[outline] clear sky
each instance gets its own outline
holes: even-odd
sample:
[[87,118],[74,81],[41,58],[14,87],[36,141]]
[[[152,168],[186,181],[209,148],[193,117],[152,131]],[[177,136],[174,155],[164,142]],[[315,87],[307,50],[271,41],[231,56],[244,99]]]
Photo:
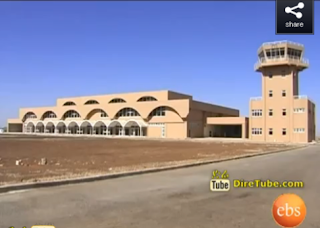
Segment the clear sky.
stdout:
[[[306,50],[305,57],[310,59],[310,68],[300,75],[300,94],[306,94],[320,106],[320,52],[320,23],[315,23],[315,35],[275,35],[275,2],[234,2],[230,1],[220,2],[111,2],[105,1],[35,2],[0,2],[0,119],[0,126],[5,126],[7,118],[16,118],[20,107],[54,106],[57,97],[61,97],[169,89],[193,95],[195,99],[236,108],[241,110],[241,115],[248,115],[249,97],[261,95],[261,77],[259,73],[254,72],[253,66],[257,59],[257,49],[263,42],[286,40],[303,43]],[[320,21],[320,2],[315,2],[315,22]]]

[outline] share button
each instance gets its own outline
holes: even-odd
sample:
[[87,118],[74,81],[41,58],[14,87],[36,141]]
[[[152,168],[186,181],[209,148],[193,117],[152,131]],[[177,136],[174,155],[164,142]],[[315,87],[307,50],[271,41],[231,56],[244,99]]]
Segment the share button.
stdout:
[[276,34],[314,34],[314,0],[276,0]]

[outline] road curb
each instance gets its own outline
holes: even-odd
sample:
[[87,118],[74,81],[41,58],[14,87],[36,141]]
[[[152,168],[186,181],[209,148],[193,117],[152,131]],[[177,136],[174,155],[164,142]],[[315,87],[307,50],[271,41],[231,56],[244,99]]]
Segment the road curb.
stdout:
[[304,145],[302,146],[273,151],[267,152],[263,152],[255,154],[246,154],[238,156],[227,158],[211,160],[194,163],[182,164],[173,166],[169,166],[156,168],[151,168],[138,171],[133,171],[111,174],[76,178],[64,180],[51,181],[34,183],[18,184],[4,186],[0,186],[0,194],[13,191],[25,190],[29,189],[50,187],[66,185],[72,184],[76,184],[95,181],[111,179],[123,177],[130,176],[145,174],[164,171],[186,168],[222,162],[247,158],[260,156],[289,151],[290,150],[296,150],[304,148],[310,145]]

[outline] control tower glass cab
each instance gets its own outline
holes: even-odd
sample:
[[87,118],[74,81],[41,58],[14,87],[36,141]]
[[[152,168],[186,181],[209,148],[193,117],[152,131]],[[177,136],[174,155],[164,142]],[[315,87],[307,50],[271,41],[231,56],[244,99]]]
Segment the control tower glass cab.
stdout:
[[304,57],[304,45],[287,41],[277,41],[279,42],[266,43],[262,44],[258,51],[258,61],[254,66],[254,70],[261,73],[262,77],[262,97],[254,98],[250,98],[250,130],[249,137],[260,141],[285,142],[309,142],[315,139],[315,105],[307,96],[299,94],[299,73],[309,67],[309,62]]

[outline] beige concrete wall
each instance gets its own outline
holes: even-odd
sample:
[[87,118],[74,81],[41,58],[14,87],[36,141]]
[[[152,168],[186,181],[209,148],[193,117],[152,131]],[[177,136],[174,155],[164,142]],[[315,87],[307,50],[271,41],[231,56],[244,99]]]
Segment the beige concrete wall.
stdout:
[[21,119],[17,118],[19,119],[8,119],[7,122],[10,123],[17,123],[22,124],[23,123]]
[[101,117],[101,113],[99,109],[97,108],[98,109],[94,109],[87,114],[85,118],[87,120],[108,120],[111,118],[109,117]]
[[199,110],[194,109],[190,110],[188,117],[188,121],[192,122],[197,121],[203,121],[205,116],[204,117],[205,113],[206,112]]
[[53,111],[57,115],[58,119],[63,119],[63,114],[69,110],[73,110],[77,111],[80,115],[82,119],[88,119],[87,116],[95,109],[101,109],[105,111],[110,118],[110,119],[114,119],[116,115],[121,109],[126,108],[132,108],[138,111],[142,118],[147,119],[150,113],[155,109],[159,107],[164,106],[168,107],[173,110],[182,118],[187,118],[189,111],[189,100],[171,100],[167,101],[142,102],[124,103],[107,104],[103,105],[88,105],[66,106],[47,107],[31,108],[24,108],[20,109],[19,115],[19,119],[23,119],[24,115],[29,112],[34,112],[38,120],[40,120],[42,115],[47,111]]
[[161,138],[162,136],[162,128],[160,127],[153,126],[149,126],[147,129],[147,135],[148,137],[157,138]]
[[166,135],[167,138],[173,138],[182,139],[187,138],[187,123],[185,122],[183,123],[166,123],[165,127]]
[[[57,99],[57,106],[63,106],[63,104],[69,101],[75,102],[77,106],[80,105],[84,105],[86,101],[91,100],[95,100],[99,102],[99,104],[104,105],[108,104],[111,100],[116,98],[120,98],[124,100],[128,103],[136,102],[142,97],[149,96],[153,97],[159,101],[167,101],[168,99],[168,91],[163,90],[165,91],[157,91],[137,92],[133,93],[113,94],[101,95],[93,96],[73,97],[65,98],[61,98]],[[183,98],[186,99],[188,98]]]
[[188,121],[187,128],[187,137],[195,138],[198,137],[203,137],[204,135],[204,128],[206,121],[205,115],[210,115],[207,112],[199,110],[193,109],[191,110],[190,111],[187,120]]
[[259,141],[260,142],[265,141],[264,134],[265,134],[264,131],[262,135],[253,135],[251,129],[249,129],[249,131],[250,139],[254,141]]
[[170,109],[166,110],[166,115],[164,116],[155,116],[148,118],[148,122],[151,123],[160,123],[183,122],[182,118],[179,114],[179,113],[174,110],[175,109],[168,108]]
[[251,110],[256,109],[263,109],[263,101],[261,96],[260,100],[250,100],[250,104],[249,105],[250,109],[249,111],[249,115],[251,114]]
[[193,138],[197,138],[204,137],[204,125],[202,121],[198,121],[196,122],[188,122],[187,126],[188,130],[187,133],[187,137]]

